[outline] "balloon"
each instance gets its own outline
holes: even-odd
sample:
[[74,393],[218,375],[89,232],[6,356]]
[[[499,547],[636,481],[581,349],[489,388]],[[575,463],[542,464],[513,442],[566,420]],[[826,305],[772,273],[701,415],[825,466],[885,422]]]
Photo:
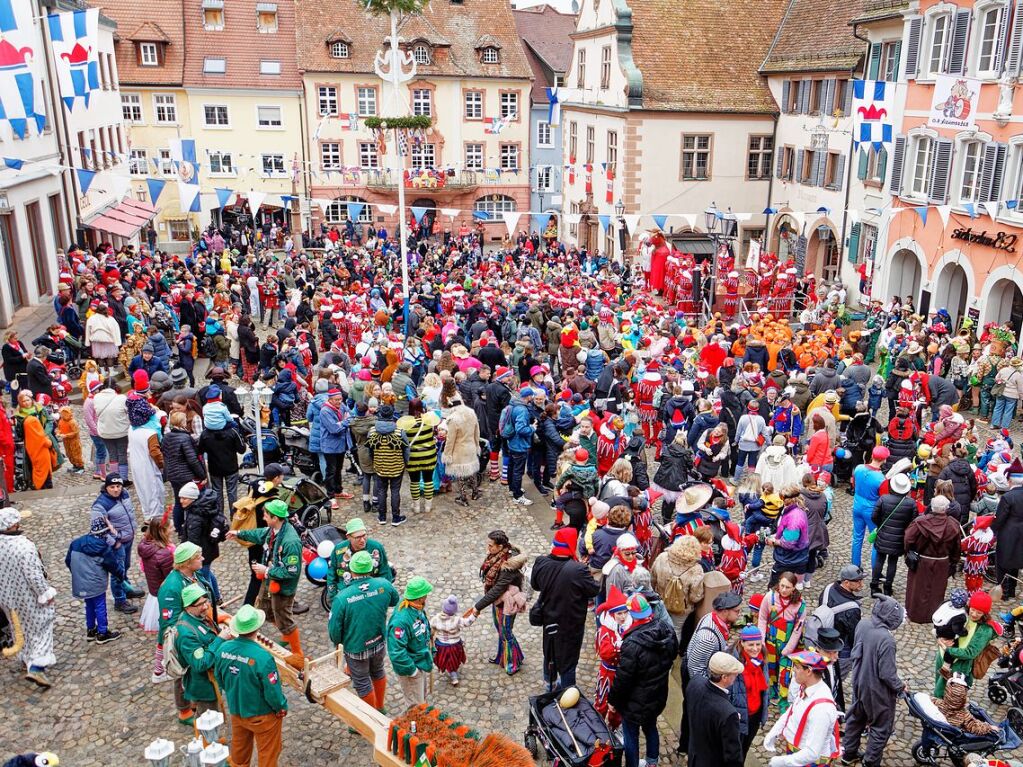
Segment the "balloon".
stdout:
[[334,543],[329,540],[324,540],[319,543],[317,547],[316,552],[320,558],[329,559],[334,549]]
[[569,709],[574,707],[580,700],[580,694],[578,688],[573,686],[566,689],[562,695],[559,702],[560,707],[564,709]]
[[317,555],[316,552],[307,548],[302,548],[302,554],[303,562],[308,565],[311,561],[315,559]]
[[844,460],[850,458],[850,453],[847,449],[843,448],[838,448],[835,454],[837,458]]
[[328,563],[326,559],[322,557],[318,557],[307,564],[307,573],[310,577],[318,580],[322,580],[326,579],[328,568]]

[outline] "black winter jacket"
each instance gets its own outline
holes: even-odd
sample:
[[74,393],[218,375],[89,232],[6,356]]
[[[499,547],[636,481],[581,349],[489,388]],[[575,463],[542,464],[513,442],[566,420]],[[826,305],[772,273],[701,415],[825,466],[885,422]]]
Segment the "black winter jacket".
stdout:
[[645,722],[653,720],[664,710],[667,701],[669,674],[678,649],[676,636],[670,625],[654,617],[649,622],[633,627],[623,638],[617,671],[607,700],[630,722]]
[[884,554],[902,555],[905,550],[904,539],[906,530],[917,516],[917,504],[911,497],[889,493],[879,497],[872,513],[872,520],[877,527],[877,535],[874,545],[877,551]]
[[207,475],[204,465],[199,458],[196,444],[189,432],[177,428],[171,428],[164,436],[160,446],[164,457],[164,479],[177,489],[189,482],[206,479]]
[[645,441],[639,433],[634,433],[626,448],[625,456],[629,461],[633,470],[633,476],[630,484],[642,491],[648,490],[650,483],[645,452]]
[[996,550],[997,564],[1004,570],[1012,570],[1023,567],[1023,488],[1013,488],[1003,495],[997,507],[996,519],[991,526],[997,537],[998,545]]
[[956,457],[939,474],[938,480],[950,480],[953,484],[953,488],[955,499],[963,510],[968,510],[976,497],[977,491],[977,483],[974,470],[965,458]]
[[198,499],[185,509],[185,540],[195,544],[202,549],[204,567],[219,557],[219,544],[225,537],[228,527],[228,522],[221,511],[217,494],[208,487],[201,491]]
[[659,488],[673,492],[679,492],[690,479],[693,468],[694,457],[693,453],[687,446],[673,442],[662,452],[661,461],[654,476],[653,481]]
[[894,418],[889,422],[886,444],[891,454],[882,467],[885,472],[901,458],[913,458],[917,450],[917,430],[914,419],[910,416],[904,419]]
[[744,763],[741,745],[739,712],[729,699],[729,693],[717,687],[706,677],[699,676],[692,679],[685,691],[690,719],[690,736],[688,744],[688,766],[693,767],[741,767]]
[[217,430],[204,429],[199,439],[198,451],[205,454],[210,475],[221,477],[226,477],[236,474],[239,470],[239,453],[244,452],[244,445],[237,429],[230,427]]
[[500,435],[498,427],[502,410],[508,405],[511,399],[511,391],[502,383],[498,381],[492,381],[485,386],[483,390],[486,401],[487,425],[488,432],[496,437]]
[[539,597],[543,602],[542,610],[544,625],[556,625],[561,634],[583,636],[588,615],[587,602],[598,594],[600,587],[590,574],[586,566],[570,558],[543,554],[535,560],[530,578],[530,586],[535,591],[541,592]]

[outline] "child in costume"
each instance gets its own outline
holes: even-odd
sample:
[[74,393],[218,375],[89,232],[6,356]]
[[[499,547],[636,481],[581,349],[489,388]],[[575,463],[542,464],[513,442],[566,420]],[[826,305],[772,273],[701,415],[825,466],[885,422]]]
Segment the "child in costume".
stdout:
[[749,550],[758,542],[758,536],[754,533],[742,535],[738,524],[733,522],[726,522],[725,527],[726,534],[721,540],[722,555],[718,568],[729,580],[731,584],[731,590],[741,597],[743,592]]
[[970,595],[983,588],[984,580],[984,575],[988,568],[989,554],[995,545],[995,536],[991,526],[996,517],[989,515],[977,516],[970,534],[964,538],[961,544],[961,550],[964,555],[963,574],[964,572],[966,590]]
[[434,633],[435,649],[434,661],[438,669],[447,675],[453,687],[459,685],[458,669],[467,661],[461,632],[475,621],[476,616],[471,612],[465,615],[459,614],[457,597],[451,595],[443,600],[441,611],[429,620]]
[[598,626],[595,638],[595,647],[600,660],[593,708],[605,719],[610,729],[616,729],[621,723],[621,715],[616,711],[610,711],[608,704],[608,697],[617,669],[622,639],[631,622],[631,618],[626,605],[626,598],[623,592],[615,586],[611,586],[606,600],[597,607]]
[[63,446],[65,454],[71,465],[69,472],[78,475],[84,473],[84,460],[80,436],[80,429],[69,406],[62,406],[59,411],[59,419],[57,425],[57,435]]
[[959,728],[965,732],[976,735],[987,735],[998,731],[999,727],[974,717],[968,710],[968,694],[969,690],[965,678],[962,674],[956,673],[946,682],[944,697],[932,699],[949,724]]
[[580,498],[589,499],[597,495],[599,488],[599,480],[597,474],[596,467],[590,463],[590,452],[584,448],[580,447],[575,450],[573,455],[574,461],[560,475],[555,482],[555,490],[560,491],[568,485],[572,485],[559,495],[554,501],[555,519],[552,529],[557,529],[564,526],[565,505],[567,501]]

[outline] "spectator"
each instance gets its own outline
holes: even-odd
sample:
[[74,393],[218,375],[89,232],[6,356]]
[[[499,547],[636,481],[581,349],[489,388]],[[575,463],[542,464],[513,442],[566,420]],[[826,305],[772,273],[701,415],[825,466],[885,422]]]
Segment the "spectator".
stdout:
[[742,767],[744,763],[739,712],[729,699],[730,688],[743,673],[745,668],[742,662],[726,652],[715,652],[708,662],[708,675],[693,678],[684,693],[689,702],[690,718],[689,767]]
[[217,429],[206,426],[201,433],[197,447],[198,452],[204,455],[207,463],[209,479],[209,487],[216,493],[218,500],[218,508],[223,514],[225,499],[227,502],[227,515],[231,515],[238,497],[239,469],[239,455],[246,450],[238,430],[230,426]]
[[174,412],[169,417],[169,428],[159,446],[163,455],[164,477],[171,486],[175,500],[173,515],[174,526],[179,535],[184,535],[184,520],[183,507],[180,501],[180,491],[186,484],[204,481],[207,477],[206,469],[199,457],[199,451],[195,441],[187,428],[187,418],[183,412]]
[[[102,490],[92,505],[90,512],[91,522],[100,519],[105,521],[109,530],[107,541],[113,549],[115,557],[126,574],[131,572],[131,557],[137,526],[134,509],[130,495],[124,490],[123,481],[119,474],[109,474],[106,479]],[[132,587],[126,578],[124,582],[115,579],[111,584],[111,592],[114,599],[114,610],[128,614],[136,612],[137,608],[128,602],[128,598],[142,598],[146,593]]]
[[199,572],[202,577],[211,587],[211,599],[218,604],[222,601],[217,579],[212,570],[212,564],[219,556],[220,541],[224,541],[228,527],[228,522],[221,510],[220,501],[216,493],[210,488],[199,489],[195,482],[189,482],[179,490],[179,501],[183,511],[183,538],[198,546],[202,551],[203,556],[202,567]]
[[[917,504],[909,495],[911,484],[909,477],[904,474],[896,474],[888,482],[890,492],[880,497],[872,514],[872,520],[875,525],[874,558],[870,588],[871,593],[875,598],[882,593],[887,596],[892,596],[894,582],[899,560],[905,552],[905,531],[917,516]],[[881,580],[883,570],[885,574],[883,586]]]

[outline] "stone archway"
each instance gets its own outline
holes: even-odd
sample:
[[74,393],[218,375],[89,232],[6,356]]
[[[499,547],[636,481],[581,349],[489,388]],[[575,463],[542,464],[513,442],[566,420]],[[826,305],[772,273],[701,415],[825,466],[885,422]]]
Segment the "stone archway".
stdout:
[[991,287],[987,295],[984,318],[984,322],[994,322],[1000,325],[1008,322],[1016,334],[1018,339],[1023,325],[1023,292],[1013,279],[1003,278],[997,280]]
[[887,290],[887,297],[899,296],[901,299],[911,295],[915,306],[919,304],[922,270],[919,259],[915,253],[908,249],[900,249],[894,254],[888,267],[889,275]]
[[936,280],[936,284],[932,305],[933,309],[945,308],[951,317],[954,326],[958,326],[965,313],[968,297],[968,278],[964,269],[959,263],[950,263],[945,265]]

